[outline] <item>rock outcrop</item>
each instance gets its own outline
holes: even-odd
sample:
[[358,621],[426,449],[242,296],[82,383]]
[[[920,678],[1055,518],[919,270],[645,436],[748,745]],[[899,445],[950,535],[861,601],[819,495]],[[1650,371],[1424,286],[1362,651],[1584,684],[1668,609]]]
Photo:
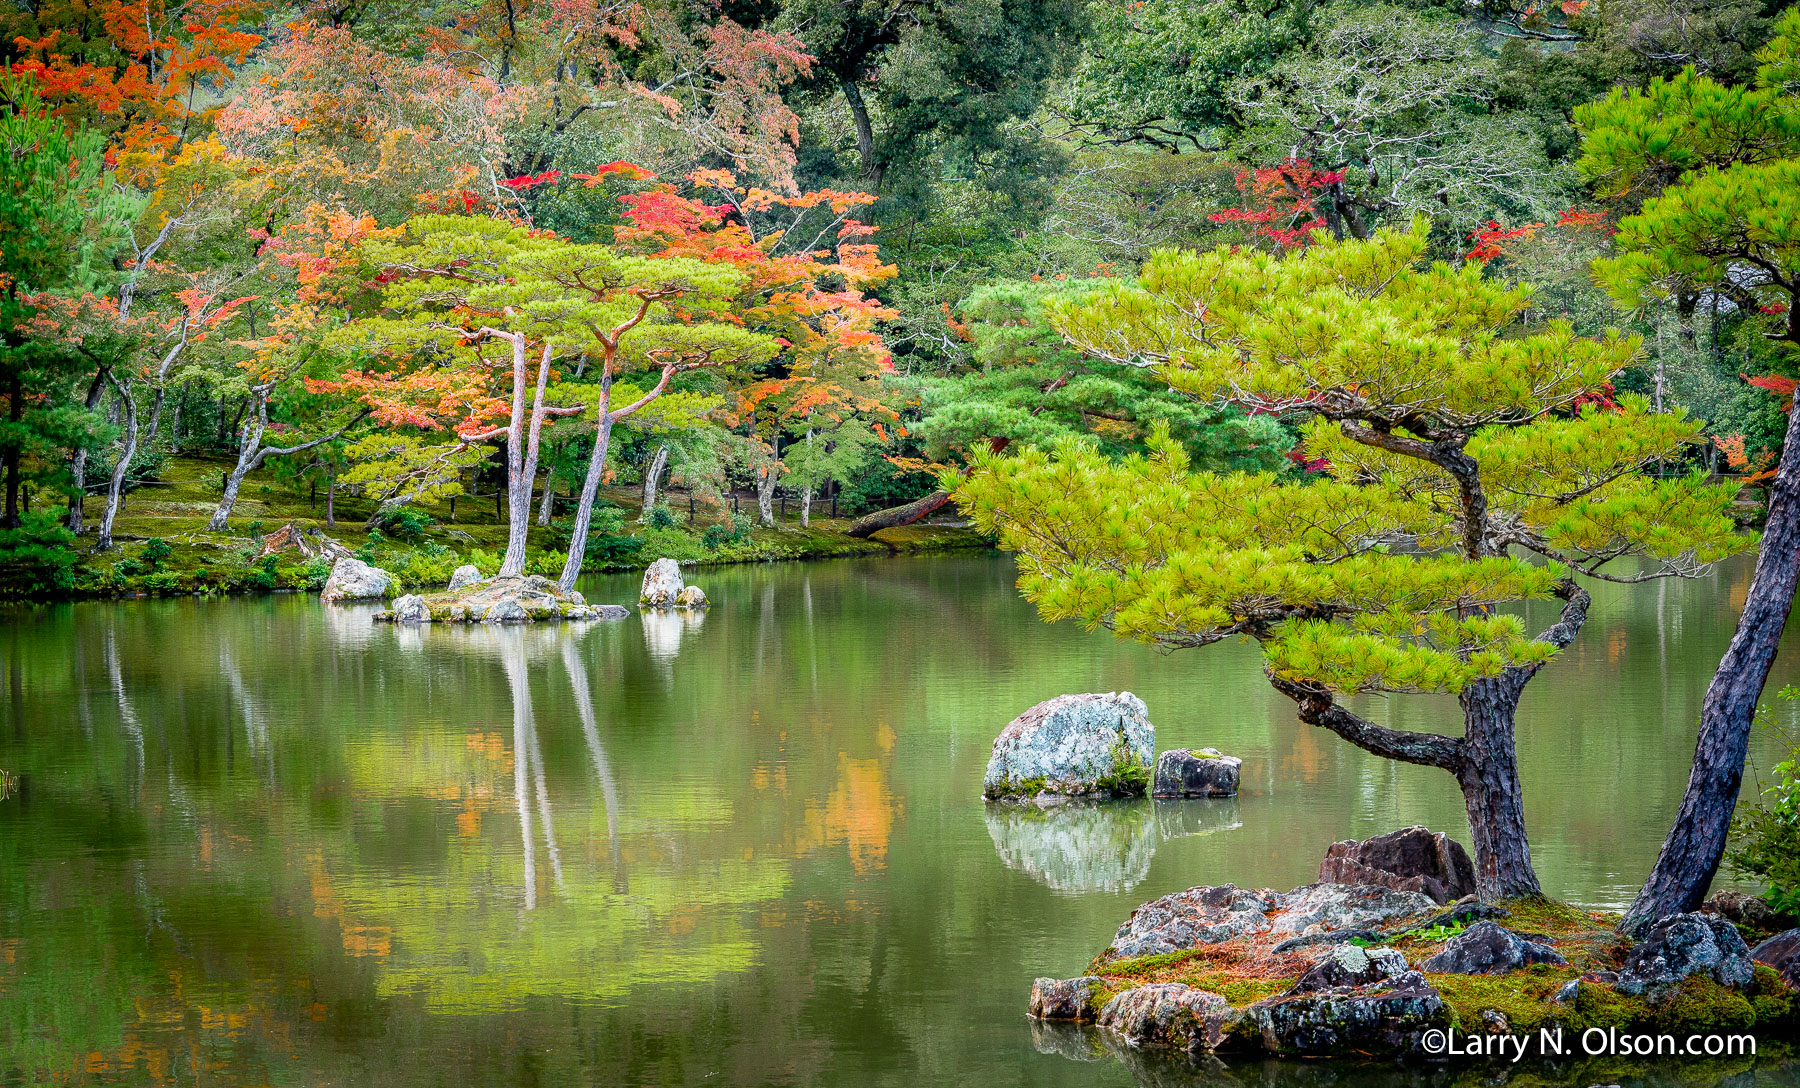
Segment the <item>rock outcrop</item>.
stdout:
[[335,562],[319,599],[325,602],[371,600],[385,598],[395,582],[391,574],[352,556],[343,556]]
[[1673,915],[1660,920],[1645,931],[1639,943],[1626,956],[1618,974],[1616,986],[1620,992],[1635,995],[1654,988],[1676,985],[1691,975],[1702,974],[1725,986],[1743,987],[1750,983],[1754,970],[1748,946],[1731,923],[1716,916],[1696,912]]
[[1420,963],[1424,971],[1443,974],[1499,974],[1537,963],[1561,965],[1568,961],[1548,945],[1529,940],[1489,919],[1475,923],[1446,943],[1442,950]]
[[1307,1056],[1410,1052],[1424,1029],[1448,1022],[1448,1012],[1440,994],[1415,970],[1360,986],[1289,993],[1249,1005],[1243,1012],[1260,1033],[1264,1049],[1277,1054]]
[[1176,749],[1163,752],[1157,757],[1151,793],[1158,798],[1210,797],[1219,798],[1235,796],[1238,791],[1241,758],[1223,755],[1213,748],[1195,749]]
[[1032,1016],[1040,1019],[1090,1021],[1095,1018],[1096,1012],[1092,1002],[1105,980],[1095,976],[1085,976],[1078,978],[1063,980],[1041,977],[1034,980],[1028,1012]]
[[465,564],[455,569],[450,578],[447,589],[452,591],[460,589],[483,580],[479,569],[471,564]]
[[1319,878],[1321,882],[1379,884],[1400,890],[1424,893],[1442,904],[1476,892],[1475,868],[1464,847],[1447,836],[1417,825],[1362,841],[1346,840],[1332,844],[1321,864]]
[[1142,794],[1148,787],[1154,748],[1154,730],[1143,702],[1129,692],[1062,695],[1034,706],[1009,723],[996,739],[984,778],[983,795],[990,799],[1033,796],[1042,793],[1067,796],[1116,796]]
[[1359,987],[1397,977],[1409,969],[1404,955],[1394,949],[1380,948],[1366,948],[1350,943],[1337,943],[1316,964],[1303,973],[1288,992],[1294,994]]
[[392,622],[413,625],[430,622],[431,618],[422,596],[415,594],[408,594],[395,600],[392,611]]
[[1427,895],[1375,885],[1313,884],[1281,894],[1267,889],[1247,890],[1231,885],[1196,887],[1143,904],[1122,924],[1102,958],[1108,960],[1183,951],[1204,945],[1255,937],[1282,938],[1333,932],[1360,933],[1374,930],[1379,923],[1428,911],[1436,905]]
[[642,608],[671,608],[676,606],[677,599],[685,587],[678,563],[674,560],[666,557],[657,559],[646,570],[642,581],[639,604]]
[[1788,986],[1800,991],[1800,928],[1788,930],[1758,944],[1749,954],[1751,961],[1774,968]]
[[676,597],[674,603],[674,608],[701,610],[708,608],[710,603],[705,594],[698,586],[689,584],[683,587]]
[[1222,996],[1177,982],[1142,986],[1119,993],[1102,1008],[1098,1017],[1098,1025],[1118,1032],[1134,1045],[1176,1047],[1189,1050],[1217,1049],[1239,1014]]

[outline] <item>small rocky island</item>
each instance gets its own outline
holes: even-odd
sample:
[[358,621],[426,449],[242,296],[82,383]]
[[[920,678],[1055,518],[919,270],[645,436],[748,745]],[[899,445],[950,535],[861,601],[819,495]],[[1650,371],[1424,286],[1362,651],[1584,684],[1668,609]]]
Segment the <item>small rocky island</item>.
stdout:
[[[1487,904],[1468,893],[1446,904],[1443,899],[1473,885],[1468,856],[1460,845],[1421,826],[1366,840],[1335,844],[1323,862],[1320,882],[1281,892],[1224,885],[1195,887],[1153,900],[1135,910],[1080,978],[1036,980],[1028,1003],[1041,1035],[1058,1022],[1098,1026],[1102,1040],[1195,1053],[1246,1052],[1288,1056],[1444,1057],[1443,1040],[1566,1029],[1573,1039],[1589,1028],[1662,1033],[1749,1031],[1773,1045],[1800,1030],[1800,929],[1767,936],[1765,917],[1743,910],[1745,896],[1717,895],[1700,911],[1665,918],[1634,942],[1615,931],[1615,917],[1542,900]],[[1040,1045],[1063,1050],[1067,1041],[1044,1037]],[[1357,882],[1334,882],[1333,874],[1353,875]]]

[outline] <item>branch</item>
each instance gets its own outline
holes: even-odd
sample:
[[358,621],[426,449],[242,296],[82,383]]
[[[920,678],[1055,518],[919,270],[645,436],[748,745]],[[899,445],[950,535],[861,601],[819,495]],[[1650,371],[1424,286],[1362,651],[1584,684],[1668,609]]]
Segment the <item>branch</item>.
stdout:
[[1336,704],[1329,689],[1319,685],[1287,680],[1265,669],[1271,685],[1278,691],[1296,702],[1298,720],[1333,731],[1344,739],[1374,754],[1399,761],[1457,771],[1463,762],[1462,741],[1438,734],[1391,729],[1369,721]]

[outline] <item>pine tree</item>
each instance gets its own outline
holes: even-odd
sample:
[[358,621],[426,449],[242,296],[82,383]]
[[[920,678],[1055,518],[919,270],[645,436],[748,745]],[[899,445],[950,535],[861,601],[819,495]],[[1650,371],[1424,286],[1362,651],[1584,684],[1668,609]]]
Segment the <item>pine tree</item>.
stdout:
[[[1700,428],[1679,413],[1653,413],[1642,398],[1599,395],[1639,349],[1632,337],[1579,338],[1565,324],[1520,328],[1530,291],[1485,278],[1479,265],[1424,265],[1425,224],[1405,233],[1381,231],[1371,240],[1320,244],[1281,257],[1252,251],[1159,252],[1136,280],[1052,306],[1052,322],[1076,348],[1118,364],[1146,367],[1194,398],[1299,422],[1307,456],[1326,465],[1315,475],[1194,472],[1183,449],[1165,435],[1152,436],[1149,454],[1111,462],[1090,444],[1066,439],[1053,453],[981,454],[957,498],[979,526],[1019,553],[1020,586],[1048,620],[1067,618],[1166,648],[1200,647],[1239,635],[1259,642],[1271,684],[1296,703],[1299,718],[1380,756],[1450,771],[1464,794],[1483,899],[1541,895],[1530,860],[1514,744],[1514,714],[1527,682],[1578,635],[1590,602],[1584,579],[1631,581],[1692,573],[1748,544],[1725,514],[1735,488],[1691,477],[1649,478],[1643,466],[1676,457]],[[1455,693],[1463,711],[1462,735],[1387,728],[1356,713],[1341,698],[1368,693]],[[1510,606],[1533,600],[1561,600],[1560,620],[1532,637]]]

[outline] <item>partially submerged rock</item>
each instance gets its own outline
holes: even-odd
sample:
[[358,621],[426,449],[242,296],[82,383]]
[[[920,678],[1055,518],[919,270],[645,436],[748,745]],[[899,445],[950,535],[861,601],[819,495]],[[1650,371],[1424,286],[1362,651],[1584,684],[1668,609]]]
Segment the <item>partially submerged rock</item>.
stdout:
[[1788,986],[1800,991],[1800,928],[1788,930],[1758,944],[1749,954],[1751,961],[1774,968]]
[[1347,840],[1332,844],[1321,864],[1319,878],[1323,882],[1380,884],[1401,890],[1425,893],[1439,903],[1446,903],[1476,892],[1475,868],[1464,847],[1447,836],[1417,825],[1361,841]]
[[702,590],[698,586],[689,584],[683,587],[681,591],[677,594],[674,603],[675,608],[698,610],[708,608],[710,603]]
[[1070,796],[1126,796],[1144,793],[1148,785],[1154,748],[1154,730],[1142,701],[1129,692],[1063,695],[1035,705],[1008,724],[996,739],[984,779],[983,795],[991,800],[1045,793]]
[[395,609],[375,615],[376,622],[489,623],[494,624],[622,618],[630,614],[623,606],[590,606],[578,591],[563,592],[551,578],[530,575],[518,577],[494,578],[465,584],[459,588],[422,596],[410,595],[396,602]]
[[1643,933],[1641,941],[1627,955],[1618,973],[1617,990],[1634,996],[1649,989],[1675,985],[1692,975],[1704,975],[1725,986],[1742,987],[1750,984],[1754,971],[1748,947],[1732,924],[1719,917],[1695,912],[1674,915],[1657,921]]
[[674,560],[666,557],[655,560],[645,571],[640,592],[640,606],[648,608],[671,608],[676,606],[677,599],[685,587],[678,563]]
[[1176,749],[1163,752],[1157,757],[1151,794],[1158,798],[1211,797],[1218,798],[1235,796],[1238,791],[1241,758],[1224,755],[1211,747],[1196,750]]
[[385,598],[395,582],[392,575],[353,556],[344,556],[335,561],[320,598],[323,602],[335,602],[380,599]]
[[1343,1053],[1408,1053],[1416,1047],[1419,1036],[1427,1028],[1449,1022],[1446,1006],[1439,992],[1417,971],[1408,972],[1360,986],[1283,994],[1251,1005],[1243,1012],[1256,1027],[1266,1050],[1279,1054],[1317,1056]]
[[1041,977],[1034,980],[1028,1012],[1031,1016],[1042,1019],[1085,1021],[1094,1021],[1097,1012],[1092,1001],[1105,981],[1095,975],[1063,980]]
[[1427,972],[1459,974],[1496,974],[1510,972],[1531,964],[1541,963],[1563,965],[1568,961],[1548,945],[1530,940],[1490,920],[1475,922],[1461,934],[1449,940],[1440,952],[1423,961],[1421,968]]
[[1098,1016],[1098,1025],[1118,1032],[1136,1046],[1168,1046],[1186,1049],[1217,1049],[1239,1014],[1225,999],[1217,994],[1178,983],[1147,985],[1119,993],[1104,1006]]
[[483,578],[478,568],[471,564],[464,564],[453,571],[448,584],[448,590],[454,591],[481,581]]

